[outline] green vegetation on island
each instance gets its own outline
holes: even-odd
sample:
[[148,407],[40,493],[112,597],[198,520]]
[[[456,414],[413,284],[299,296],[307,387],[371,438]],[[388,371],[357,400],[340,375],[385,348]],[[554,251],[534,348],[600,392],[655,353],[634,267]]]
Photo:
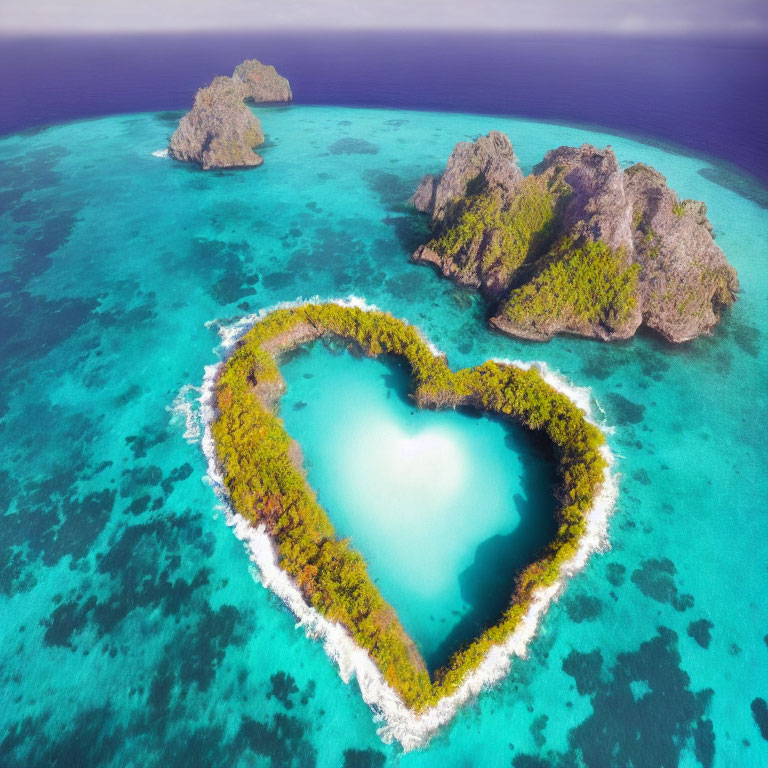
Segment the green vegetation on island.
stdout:
[[499,290],[507,286],[515,273],[531,253],[539,253],[551,239],[556,199],[546,184],[530,176],[522,182],[519,195],[507,203],[498,192],[486,190],[469,196],[454,207],[448,217],[450,224],[440,229],[438,237],[429,242],[427,247],[437,253],[444,260],[450,260],[456,265],[458,274],[470,283],[476,274],[484,286]]
[[636,289],[640,268],[638,264],[629,263],[621,250],[615,251],[601,241],[590,241],[575,249],[569,242],[561,243],[555,254],[530,282],[512,291],[498,312],[502,318],[519,326],[528,325],[535,327],[539,324],[546,326],[558,317],[568,316],[572,328],[587,327],[597,323],[606,328],[616,328],[625,323],[636,305]]
[[[563,565],[573,556],[586,529],[586,515],[603,480],[606,463],[600,451],[605,437],[570,399],[545,382],[538,371],[492,362],[453,373],[443,356],[434,355],[415,328],[385,313],[331,304],[307,304],[295,308],[273,311],[246,334],[223,366],[216,384],[218,415],[212,427],[218,458],[234,510],[255,525],[263,524],[274,540],[281,567],[295,580],[307,601],[329,620],[340,622],[370,655],[388,683],[411,709],[421,710],[454,691],[493,645],[502,643],[517,626],[538,587],[550,585],[557,579]],[[284,385],[279,369],[279,355],[322,336],[345,341],[370,356],[391,355],[404,358],[410,366],[413,397],[420,407],[440,408],[462,406],[498,414],[546,434],[553,444],[558,462],[559,490],[558,529],[555,537],[541,557],[521,573],[508,608],[497,623],[455,654],[431,679],[419,652],[371,579],[363,558],[343,539],[338,538],[329,519],[306,480],[299,453],[275,410]]]

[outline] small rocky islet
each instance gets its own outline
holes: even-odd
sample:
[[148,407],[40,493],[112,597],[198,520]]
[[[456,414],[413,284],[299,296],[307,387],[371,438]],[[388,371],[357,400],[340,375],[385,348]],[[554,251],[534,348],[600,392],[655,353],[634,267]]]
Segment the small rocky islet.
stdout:
[[671,342],[684,342],[711,331],[723,310],[734,302],[739,288],[736,273],[714,241],[704,202],[678,199],[659,172],[640,162],[623,170],[610,146],[602,150],[587,144],[550,150],[527,178],[521,170],[508,136],[494,130],[486,136],[456,145],[441,176],[424,176],[411,200],[415,209],[428,215],[431,239],[414,252],[413,261],[435,265],[444,275],[460,284],[479,288],[491,305],[491,326],[507,334],[532,340],[548,340],[560,332],[605,340],[628,339],[642,326],[652,329]]
[[192,109],[182,118],[170,141],[169,154],[177,160],[198,163],[202,169],[255,167],[263,164],[263,158],[253,150],[264,143],[264,135],[260,121],[245,103],[288,103],[293,100],[289,81],[278,74],[274,67],[253,59],[245,61],[236,67],[232,76],[216,76],[209,85],[197,90]]

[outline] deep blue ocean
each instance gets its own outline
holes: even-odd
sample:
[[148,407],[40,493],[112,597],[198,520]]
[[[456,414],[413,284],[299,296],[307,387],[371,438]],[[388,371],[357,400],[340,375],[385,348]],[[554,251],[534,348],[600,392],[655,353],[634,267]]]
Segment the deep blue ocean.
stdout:
[[[758,65],[767,53],[756,44],[479,39],[351,38],[239,38],[3,41],[0,183],[0,766],[245,766],[342,768],[511,766],[515,768],[764,768],[768,763],[768,476],[768,206],[765,133],[766,107]],[[356,295],[419,326],[456,368],[494,357],[545,362],[577,386],[589,388],[621,473],[620,497],[610,524],[610,548],[592,558],[546,615],[526,659],[515,659],[508,677],[468,705],[423,748],[405,754],[397,743],[384,743],[354,681],[345,683],[323,649],[266,588],[207,485],[197,400],[206,367],[219,361],[219,330],[278,302]],[[479,297],[408,261],[423,224],[404,204],[422,174],[441,170],[454,144],[497,129],[508,132],[525,172],[557,145],[611,144],[623,166],[642,160],[661,170],[680,195],[706,201],[717,239],[742,281],[740,299],[711,336],[674,347],[647,333],[620,345],[564,337],[541,345],[491,334]],[[525,434],[464,414],[414,414],[398,369],[317,345],[287,362],[283,419],[302,446],[309,478],[338,529],[361,549],[379,585],[429,659],[437,662],[498,610],[511,570],[551,527],[551,457]],[[159,156],[196,86],[248,56],[270,60],[293,81],[295,106],[256,109],[267,135],[263,168],[209,173]]]
[[[603,127],[719,157],[768,182],[768,40],[726,40],[568,37],[548,35],[397,33],[251,33],[43,38],[0,38],[0,134],[82,117],[129,112],[188,108],[195,91],[215,74],[230,74],[236,63],[255,56],[275,65],[290,81],[301,104],[398,108],[509,115]],[[739,185],[739,177],[729,176],[727,167],[718,167],[719,180]]]

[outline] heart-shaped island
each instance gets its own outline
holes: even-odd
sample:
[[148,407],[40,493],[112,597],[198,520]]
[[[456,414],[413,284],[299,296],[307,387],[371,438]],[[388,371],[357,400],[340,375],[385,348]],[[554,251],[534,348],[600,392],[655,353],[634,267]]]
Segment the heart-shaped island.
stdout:
[[[569,575],[582,567],[604,538],[606,521],[616,491],[610,469],[612,459],[601,430],[570,397],[547,380],[537,368],[496,361],[454,372],[414,327],[383,312],[344,303],[306,304],[275,310],[261,317],[232,346],[231,354],[207,376],[206,450],[215,487],[231,508],[240,537],[250,539],[265,585],[277,592],[315,636],[322,636],[346,680],[355,672],[364,698],[387,722],[382,737],[398,739],[406,749],[420,745],[468,699],[506,673],[511,655],[523,655],[541,617]],[[496,623],[454,654],[446,665],[431,676],[418,650],[369,575],[364,559],[345,539],[340,539],[306,479],[301,451],[287,433],[276,409],[285,385],[279,370],[280,355],[323,337],[339,340],[370,356],[388,355],[402,358],[409,367],[413,400],[419,408],[443,409],[460,407],[497,415],[542,433],[551,441],[557,462],[557,532],[544,553],[519,575],[509,606]]]

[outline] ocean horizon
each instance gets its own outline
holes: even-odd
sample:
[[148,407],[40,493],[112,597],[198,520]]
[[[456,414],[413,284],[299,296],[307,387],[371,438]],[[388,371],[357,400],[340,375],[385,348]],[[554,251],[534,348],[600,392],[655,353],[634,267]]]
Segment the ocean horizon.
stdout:
[[[297,104],[414,109],[522,117],[607,129],[647,141],[657,141],[714,157],[768,183],[768,97],[762,73],[768,69],[768,40],[758,37],[657,37],[624,35],[596,36],[536,33],[360,32],[277,32],[28,36],[0,38],[0,135],[74,119],[146,111],[187,109],[197,89],[218,74],[228,74],[242,59],[255,57],[272,64],[291,81]],[[720,170],[723,182],[739,185],[726,164]]]

